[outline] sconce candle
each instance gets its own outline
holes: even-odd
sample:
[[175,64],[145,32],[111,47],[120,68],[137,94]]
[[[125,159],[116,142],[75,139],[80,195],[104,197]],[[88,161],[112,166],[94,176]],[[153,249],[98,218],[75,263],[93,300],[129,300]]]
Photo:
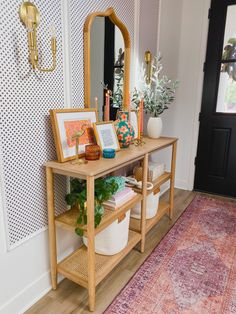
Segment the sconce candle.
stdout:
[[137,139],[140,140],[141,139],[141,135],[140,132],[141,134],[140,129],[140,110],[137,111],[138,119],[138,132]]
[[140,103],[140,132],[142,135],[143,131],[143,126],[144,112],[143,113],[144,105],[144,98],[142,95]]
[[110,96],[108,91],[106,94],[105,110],[105,119],[103,120],[108,121],[110,120]]
[[131,93],[129,90],[129,100],[128,113],[128,120],[130,123],[131,115]]
[[98,115],[98,99],[99,98],[95,97],[95,108],[97,112]]

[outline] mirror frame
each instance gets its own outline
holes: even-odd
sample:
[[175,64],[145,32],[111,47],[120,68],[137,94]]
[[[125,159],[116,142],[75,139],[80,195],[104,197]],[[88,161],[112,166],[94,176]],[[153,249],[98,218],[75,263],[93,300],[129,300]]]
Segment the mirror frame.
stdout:
[[84,104],[85,108],[90,108],[91,101],[90,97],[91,93],[90,78],[91,73],[90,48],[91,44],[90,43],[91,38],[90,34],[91,28],[93,22],[96,17],[108,17],[120,30],[123,36],[124,42],[124,70],[123,93],[123,99],[122,110],[128,110],[130,101],[129,97],[130,75],[130,65],[131,43],[130,36],[128,30],[121,20],[117,17],[113,8],[112,7],[103,12],[94,12],[87,16],[86,20],[85,20],[83,33],[84,35]]

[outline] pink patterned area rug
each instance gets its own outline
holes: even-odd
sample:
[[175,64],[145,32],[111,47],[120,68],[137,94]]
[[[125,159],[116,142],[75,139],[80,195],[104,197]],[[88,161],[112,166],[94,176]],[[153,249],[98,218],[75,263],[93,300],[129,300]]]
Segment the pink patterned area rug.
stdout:
[[143,314],[147,313],[174,314],[223,314],[236,313],[236,202],[230,201],[224,201],[198,194],[176,223],[127,284],[104,313],[109,314]]

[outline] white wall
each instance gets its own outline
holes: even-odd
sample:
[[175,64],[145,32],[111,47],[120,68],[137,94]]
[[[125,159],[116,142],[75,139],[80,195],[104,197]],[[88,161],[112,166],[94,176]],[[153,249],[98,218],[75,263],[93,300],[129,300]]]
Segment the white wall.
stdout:
[[198,114],[200,110],[203,78],[203,64],[205,59],[208,25],[208,9],[210,6],[210,0],[181,0],[177,1],[171,0],[162,0],[162,8],[160,38],[160,50],[163,55],[164,69],[167,74],[174,79],[177,78],[181,81],[176,96],[176,102],[167,110],[163,116],[164,130],[164,135],[175,136],[179,138],[177,156],[176,181],[176,187],[192,190],[194,177],[194,160],[197,148],[198,130]]
[[[162,62],[164,67],[163,74],[165,74],[169,77],[173,79],[178,78],[179,53],[180,47],[181,28],[182,14],[183,4],[183,0],[174,1],[172,0],[162,0],[160,3],[160,19],[158,27],[158,33],[159,37],[157,41],[157,50],[156,54],[160,52],[162,57]],[[175,118],[175,114],[174,109],[175,104],[171,105],[169,110],[165,111],[162,116],[163,122],[163,135],[176,136],[172,120],[173,122]],[[153,154],[152,158],[159,161],[161,163],[165,163],[168,170],[170,169],[171,155],[171,148],[166,149],[166,150],[159,152]],[[162,188],[164,190],[169,187],[167,182]],[[146,117],[147,122],[148,117]]]
[[158,10],[158,6],[159,0],[141,0],[140,3],[140,9],[139,32],[139,56],[140,60],[143,60],[145,51],[150,50],[152,54],[156,55],[157,43],[157,38],[158,20],[159,14]]

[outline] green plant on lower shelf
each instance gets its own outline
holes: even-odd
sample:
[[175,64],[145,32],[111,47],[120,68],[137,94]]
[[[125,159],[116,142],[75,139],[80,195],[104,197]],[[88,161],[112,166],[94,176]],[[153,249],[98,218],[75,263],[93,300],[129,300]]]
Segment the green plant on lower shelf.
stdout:
[[[77,227],[76,227],[75,231],[79,236],[83,236],[83,230],[80,225],[87,225],[87,208],[86,204],[87,200],[87,188],[85,180],[75,179],[71,179],[70,184],[70,193],[66,195],[65,199],[67,204],[74,208],[78,209]],[[95,187],[94,206],[94,224],[95,228],[100,224],[104,211],[103,202],[108,200],[117,192],[119,187],[115,180],[108,180],[100,178],[95,180],[94,189]]]

